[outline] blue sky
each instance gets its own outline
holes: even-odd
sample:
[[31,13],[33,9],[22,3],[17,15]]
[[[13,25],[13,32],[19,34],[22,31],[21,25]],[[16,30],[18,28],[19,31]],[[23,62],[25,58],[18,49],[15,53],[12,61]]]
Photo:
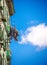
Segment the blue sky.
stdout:
[[[45,23],[44,29],[45,27],[46,29],[45,30],[47,30],[46,26],[47,28],[47,0],[13,0],[15,13],[14,14],[14,15],[10,17],[11,25],[16,27],[19,33],[18,41],[19,39],[19,41],[23,39],[21,39],[22,35],[26,34],[25,35],[27,36],[27,34],[23,33],[26,32],[27,29],[31,27],[36,26],[40,24],[44,24]],[[32,43],[30,42],[28,42],[21,44],[18,42],[17,43],[14,39],[11,41],[10,48],[12,52],[12,55],[11,60],[12,58],[11,63],[11,65],[47,65],[47,45],[45,48],[41,49],[38,48],[38,45],[32,45]],[[43,29],[43,26],[41,26],[41,29]],[[47,44],[45,41],[44,45],[46,43]],[[46,31],[43,33],[47,32],[47,31]],[[45,38],[47,38],[46,36]],[[47,37],[47,34],[46,35]],[[38,49],[40,50],[37,50]]]

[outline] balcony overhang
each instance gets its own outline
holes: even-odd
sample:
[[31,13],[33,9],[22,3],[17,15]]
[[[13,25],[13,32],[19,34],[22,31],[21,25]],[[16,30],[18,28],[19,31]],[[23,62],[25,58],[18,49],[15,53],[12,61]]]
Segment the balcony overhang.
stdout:
[[5,0],[8,7],[9,13],[10,16],[14,14],[14,9],[12,0]]

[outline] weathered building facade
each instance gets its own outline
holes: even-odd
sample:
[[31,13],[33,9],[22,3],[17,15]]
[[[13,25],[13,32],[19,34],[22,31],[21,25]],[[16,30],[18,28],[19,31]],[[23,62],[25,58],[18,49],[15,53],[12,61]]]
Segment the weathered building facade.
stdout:
[[[14,12],[12,0],[0,0],[0,65],[10,65],[11,54],[9,46],[10,46],[10,40],[12,36],[13,36],[15,40],[17,40],[18,32],[10,26],[10,16],[14,14]],[[13,30],[15,32],[12,32],[12,28]]]

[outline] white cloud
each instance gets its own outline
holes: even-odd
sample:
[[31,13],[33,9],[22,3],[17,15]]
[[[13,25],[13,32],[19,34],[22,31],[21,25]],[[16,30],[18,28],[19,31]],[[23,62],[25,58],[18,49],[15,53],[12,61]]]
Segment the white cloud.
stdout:
[[47,45],[47,26],[44,24],[39,24],[39,25],[27,28],[25,32],[23,32],[25,33],[21,35],[21,41],[18,42],[21,44],[27,44],[29,41],[29,44],[35,45],[36,47],[36,45],[40,47],[46,47]]

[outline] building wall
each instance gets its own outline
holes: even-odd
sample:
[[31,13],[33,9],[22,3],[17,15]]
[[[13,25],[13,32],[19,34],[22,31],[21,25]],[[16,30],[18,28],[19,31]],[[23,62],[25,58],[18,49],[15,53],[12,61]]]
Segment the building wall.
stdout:
[[[10,26],[9,20],[10,21],[9,11],[8,11],[8,8],[7,6],[5,0],[1,0],[1,2],[0,2],[0,6],[2,6],[3,8],[2,10],[0,10],[1,12],[0,12],[0,25],[1,25],[1,29],[3,31],[3,37],[4,39],[2,41],[0,40],[0,43],[3,42],[3,44],[5,44],[4,41],[7,41],[6,39],[9,38],[7,36],[6,28],[7,26]],[[7,65],[6,63],[8,62],[6,61],[7,59],[6,59],[6,51],[7,51],[7,48],[6,48],[6,51],[3,51],[1,50],[2,55],[4,53],[4,60],[3,61],[4,61],[4,64],[1,65]],[[6,22],[5,22],[2,20],[2,14],[5,19],[6,19]],[[8,47],[10,43],[9,42],[6,44],[6,47]],[[3,13],[1,14],[1,13]],[[9,40],[8,41],[9,41]],[[6,62],[5,61],[6,61]]]

